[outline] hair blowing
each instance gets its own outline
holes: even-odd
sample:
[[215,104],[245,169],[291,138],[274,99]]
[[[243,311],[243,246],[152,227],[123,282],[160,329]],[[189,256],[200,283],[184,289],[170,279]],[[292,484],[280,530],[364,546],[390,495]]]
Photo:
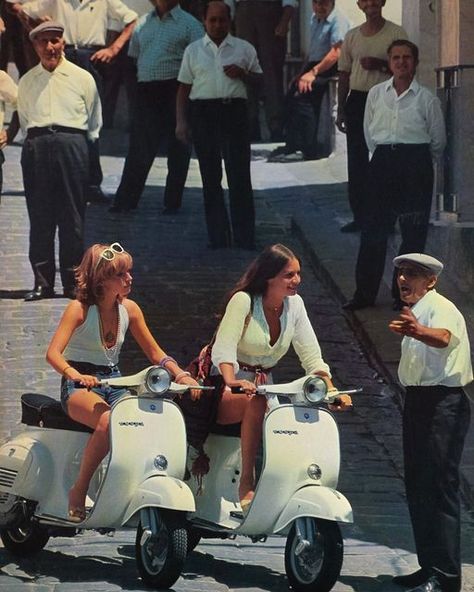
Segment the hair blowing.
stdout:
[[102,257],[102,253],[111,246],[104,244],[94,244],[86,250],[79,266],[75,269],[76,287],[76,298],[82,303],[90,306],[98,303],[104,297],[104,282],[113,276],[131,269],[133,262],[131,255],[125,251],[122,253],[114,253],[114,258],[110,261]]
[[240,291],[248,292],[252,296],[265,295],[268,285],[268,281],[278,275],[291,260],[295,259],[299,261],[298,257],[288,248],[281,244],[275,244],[265,248],[256,259],[252,262],[227,296],[225,304],[227,304],[234,294]]

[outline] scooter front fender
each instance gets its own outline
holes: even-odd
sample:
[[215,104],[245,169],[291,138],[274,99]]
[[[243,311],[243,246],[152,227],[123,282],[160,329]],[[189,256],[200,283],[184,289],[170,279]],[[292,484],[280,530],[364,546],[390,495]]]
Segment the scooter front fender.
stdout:
[[322,486],[306,486],[295,492],[281,513],[274,527],[274,533],[278,533],[286,527],[297,518],[304,517],[312,517],[341,522],[353,523],[353,515],[351,506],[345,496],[338,491],[334,489]]
[[195,506],[194,497],[189,487],[181,480],[165,475],[155,475],[143,481],[137,489],[132,499],[125,512],[122,524],[123,527],[140,509],[147,507],[157,507],[186,512],[195,512]]

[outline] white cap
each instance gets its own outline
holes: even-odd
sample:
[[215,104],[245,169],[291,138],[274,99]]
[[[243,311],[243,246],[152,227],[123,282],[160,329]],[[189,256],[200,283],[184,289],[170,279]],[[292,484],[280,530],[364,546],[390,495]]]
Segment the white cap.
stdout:
[[402,263],[407,262],[417,265],[431,272],[437,276],[442,272],[444,266],[442,262],[435,258],[429,255],[422,253],[409,253],[407,254],[403,254],[398,256],[393,259],[393,263],[395,267],[399,267]]

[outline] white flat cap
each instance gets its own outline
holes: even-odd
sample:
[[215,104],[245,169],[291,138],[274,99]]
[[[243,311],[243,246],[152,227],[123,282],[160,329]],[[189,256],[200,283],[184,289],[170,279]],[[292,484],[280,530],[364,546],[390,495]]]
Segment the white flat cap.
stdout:
[[37,35],[44,32],[52,32],[58,34],[62,36],[64,32],[64,26],[57,22],[53,21],[45,21],[40,24],[31,30],[29,34],[29,39],[34,40]]
[[437,276],[442,272],[444,266],[442,262],[435,258],[429,255],[422,253],[409,253],[407,254],[399,255],[393,259],[393,263],[395,267],[399,267],[402,263],[407,262],[420,266],[431,272]]

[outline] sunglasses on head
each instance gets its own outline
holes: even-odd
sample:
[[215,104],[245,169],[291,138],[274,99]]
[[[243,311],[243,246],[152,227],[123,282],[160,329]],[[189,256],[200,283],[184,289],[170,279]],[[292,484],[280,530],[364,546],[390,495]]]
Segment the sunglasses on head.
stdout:
[[101,260],[104,259],[107,261],[112,261],[118,253],[119,254],[126,252],[121,245],[117,242],[113,242],[110,246],[103,249],[99,256],[97,260],[96,266],[96,270]]

